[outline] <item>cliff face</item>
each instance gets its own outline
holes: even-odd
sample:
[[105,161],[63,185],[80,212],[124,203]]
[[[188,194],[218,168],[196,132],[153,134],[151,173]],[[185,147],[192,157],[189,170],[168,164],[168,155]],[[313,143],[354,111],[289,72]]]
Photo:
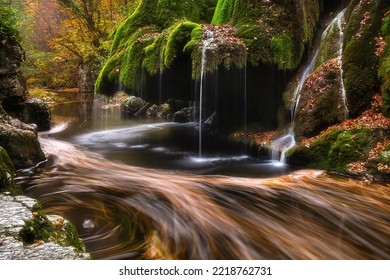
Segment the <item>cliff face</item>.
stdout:
[[24,109],[24,103],[26,95],[26,91],[25,82],[20,71],[20,65],[25,59],[23,50],[18,42],[0,33],[0,82],[0,100],[3,108],[11,114],[19,115]]
[[[27,92],[22,74],[19,67],[24,60],[24,53],[19,43],[4,34],[0,33],[0,128],[0,145],[9,155],[16,169],[23,168],[32,166],[46,159],[40,147],[37,137],[37,129],[47,129],[50,125],[50,114],[47,107],[41,102],[36,100],[27,100],[26,97]],[[27,123],[37,123],[35,124],[25,124]],[[13,173],[9,174],[12,178]]]

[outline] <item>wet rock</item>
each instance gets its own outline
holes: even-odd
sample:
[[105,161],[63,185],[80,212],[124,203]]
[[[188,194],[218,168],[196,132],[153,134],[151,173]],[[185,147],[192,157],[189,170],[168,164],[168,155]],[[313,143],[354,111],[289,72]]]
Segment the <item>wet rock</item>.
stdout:
[[35,98],[31,98],[26,101],[23,119],[26,123],[35,123],[40,131],[45,131],[50,129],[51,115],[50,111],[48,107],[42,100]]
[[[34,212],[32,212],[37,206],[37,201],[31,198],[20,196],[14,197],[5,193],[0,195],[0,260],[9,260],[13,259],[26,260],[43,260],[66,259],[70,260],[75,259],[88,259],[90,258],[89,254],[82,252],[71,246],[62,246],[58,244],[58,240],[53,236],[49,241],[40,240],[29,245],[23,243],[20,237],[21,230],[26,226],[26,222],[34,219]],[[55,228],[59,228],[64,227],[69,222],[59,216],[47,216]]]
[[155,104],[150,107],[148,109],[146,113],[147,116],[152,118],[156,118],[158,115],[158,106]]
[[0,34],[0,101],[5,110],[10,113],[10,112],[19,113],[23,111],[23,104],[26,94],[25,82],[20,70],[20,65],[25,59],[24,52],[19,43],[14,40],[9,38],[2,34]]
[[188,107],[181,109],[181,110],[174,113],[173,120],[175,122],[185,123],[186,122],[190,122],[194,121],[194,107]]
[[147,104],[145,101],[138,97],[132,96],[130,96],[126,101],[121,104],[121,112],[122,116],[129,117],[135,117],[138,112]]
[[45,156],[40,147],[37,136],[37,132],[35,130],[15,127],[8,123],[0,123],[0,145],[5,149],[12,160],[15,167],[17,169],[29,167],[36,165],[36,164],[45,160]]

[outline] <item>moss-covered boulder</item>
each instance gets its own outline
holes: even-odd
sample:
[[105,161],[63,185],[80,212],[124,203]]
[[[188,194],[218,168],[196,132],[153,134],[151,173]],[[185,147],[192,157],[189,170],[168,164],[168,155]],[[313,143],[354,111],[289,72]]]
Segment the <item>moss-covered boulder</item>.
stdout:
[[349,130],[335,129],[328,131],[310,143],[304,143],[290,150],[286,155],[288,164],[313,168],[318,168],[343,173],[348,173],[348,164],[359,161],[363,161],[368,158],[370,151],[376,146],[378,142],[383,140],[384,135],[387,133],[380,129],[373,130],[366,128],[354,128]]
[[349,5],[346,13],[345,48],[343,56],[343,60],[344,78],[350,115],[355,118],[369,107],[373,94],[377,92],[379,88],[378,71],[379,58],[376,54],[377,50],[377,41],[381,34],[382,20],[385,14],[389,9],[389,2],[386,0],[353,0]]
[[146,114],[147,109],[146,107],[148,103],[146,102],[142,99],[138,97],[132,96],[131,95],[128,99],[121,104],[121,112],[122,116],[133,117],[137,116],[137,114],[141,114],[141,111],[144,110]]
[[339,60],[336,58],[323,63],[313,74],[309,75],[304,84],[301,91],[299,104],[296,110],[295,123],[295,133],[298,139],[302,137],[311,137],[317,135],[324,129],[334,124],[339,123],[345,119],[345,110],[342,98],[342,93],[340,85],[341,81]]

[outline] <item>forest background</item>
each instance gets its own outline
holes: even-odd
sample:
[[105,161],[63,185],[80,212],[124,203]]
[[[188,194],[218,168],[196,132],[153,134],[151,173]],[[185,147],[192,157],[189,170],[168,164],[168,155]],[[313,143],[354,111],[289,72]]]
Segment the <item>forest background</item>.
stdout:
[[13,36],[21,43],[26,53],[26,60],[22,69],[29,87],[35,87],[56,89],[65,88],[77,88],[86,92],[93,91],[94,82],[109,53],[112,37],[119,24],[137,7],[139,0],[0,0],[0,16],[2,20],[0,31]]

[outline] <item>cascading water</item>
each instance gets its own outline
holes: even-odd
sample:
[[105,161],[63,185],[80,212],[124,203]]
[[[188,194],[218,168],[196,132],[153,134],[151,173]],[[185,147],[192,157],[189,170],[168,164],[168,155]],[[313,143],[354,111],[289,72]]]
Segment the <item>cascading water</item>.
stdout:
[[202,116],[203,112],[203,102],[204,96],[206,93],[205,88],[206,90],[206,80],[205,76],[206,74],[205,72],[206,68],[207,56],[207,52],[208,50],[213,48],[214,34],[211,30],[206,30],[204,34],[205,37],[202,42],[202,50],[200,79],[199,98],[199,153],[199,158],[203,157],[202,156],[202,124],[203,120]]
[[285,164],[285,155],[288,150],[296,145],[295,134],[294,132],[295,124],[294,118],[295,120],[296,111],[298,107],[301,95],[300,95],[304,84],[308,76],[315,70],[315,66],[318,55],[322,47],[322,45],[325,39],[329,34],[334,26],[337,26],[339,30],[339,45],[338,58],[340,66],[340,71],[341,81],[340,86],[341,90],[341,94],[346,120],[348,117],[348,109],[346,103],[346,93],[343,81],[342,59],[343,45],[343,41],[344,37],[343,33],[342,22],[344,15],[345,9],[337,15],[327,27],[324,31],[321,36],[321,42],[318,48],[314,54],[310,62],[306,67],[301,76],[295,89],[293,93],[291,109],[291,122],[287,134],[281,137],[274,140],[271,146],[271,158],[276,161],[280,164]]
[[337,25],[339,30],[339,43],[340,41],[338,60],[339,60],[340,74],[340,78],[341,94],[344,110],[345,119],[349,119],[349,111],[347,105],[347,100],[345,87],[343,79],[344,76],[343,71],[343,62],[342,58],[343,50],[344,35],[342,23],[344,18],[345,10],[344,10],[336,17],[337,21]]

